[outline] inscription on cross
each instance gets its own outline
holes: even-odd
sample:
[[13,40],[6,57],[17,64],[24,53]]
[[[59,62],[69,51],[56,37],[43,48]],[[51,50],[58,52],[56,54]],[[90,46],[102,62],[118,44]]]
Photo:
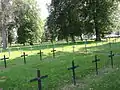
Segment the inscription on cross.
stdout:
[[112,51],[110,51],[110,55],[109,56],[111,60],[111,65],[113,69],[113,59],[114,55]]
[[50,52],[53,52],[53,58],[55,58],[55,51],[56,51],[54,47],[53,46],[53,50]]
[[98,61],[99,61],[101,60],[97,58],[97,55],[95,55],[95,60],[91,62],[95,63],[96,67],[96,75],[98,75]]
[[10,59],[8,58],[6,58],[5,54],[3,59],[2,57],[1,60],[4,60],[4,64],[5,68],[7,68],[7,64],[6,59]]
[[40,49],[40,52],[36,54],[39,54],[40,56],[40,60],[42,60],[42,53],[43,53]]
[[78,66],[75,66],[74,61],[73,59],[72,63],[72,67],[68,68],[68,70],[72,70],[73,76],[72,75],[73,80],[73,84],[76,85],[76,82],[75,71],[76,68],[80,66],[76,65]]
[[40,74],[40,70],[37,70],[37,78],[35,78],[31,80],[30,81],[30,82],[37,81],[38,81],[38,90],[42,90],[41,79],[47,78],[48,76],[49,75],[41,76]]
[[24,57],[24,64],[26,64],[26,56],[28,56],[28,54],[24,54],[26,53],[24,51],[22,56],[21,54],[21,57]]

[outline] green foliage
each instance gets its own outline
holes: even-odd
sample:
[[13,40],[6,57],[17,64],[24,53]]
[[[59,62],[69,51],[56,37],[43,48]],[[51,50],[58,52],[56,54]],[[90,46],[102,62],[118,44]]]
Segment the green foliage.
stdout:
[[8,26],[8,43],[11,45],[14,39],[15,33],[13,30],[14,28],[14,23],[9,23]]
[[18,43],[23,44],[25,44],[26,42],[28,43],[32,43],[32,45],[34,41],[35,42],[39,39],[41,38],[43,32],[42,31],[42,22],[39,15],[40,15],[39,10],[37,9],[35,0],[28,0],[24,1],[20,0],[21,1],[14,1],[14,5],[15,11],[14,10],[15,18],[16,28],[18,29],[17,32],[18,37],[17,40],[18,38]]
[[101,34],[106,33],[111,31],[111,29],[110,29],[112,25],[111,19],[111,15],[113,11],[116,7],[118,3],[117,4],[116,0],[83,0],[85,1],[77,0],[52,0],[52,2],[50,6],[49,5],[50,13],[50,14],[48,18],[47,25],[46,23],[49,32],[51,35],[51,37],[54,37],[59,36],[64,38],[70,36],[72,37],[77,36],[81,36],[82,34],[86,34],[91,33],[96,35],[96,40],[100,40]]

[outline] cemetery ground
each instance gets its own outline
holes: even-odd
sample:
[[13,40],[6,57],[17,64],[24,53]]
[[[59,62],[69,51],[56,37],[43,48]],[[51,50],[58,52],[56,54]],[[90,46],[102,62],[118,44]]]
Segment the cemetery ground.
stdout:
[[[120,59],[119,61],[120,55],[119,57],[120,51],[120,39],[116,39],[118,40],[116,42],[112,40],[110,41],[111,43],[105,41],[101,42],[88,41],[86,45],[86,50],[85,47],[85,43],[83,42],[79,42],[75,44],[70,43],[70,44],[61,43],[59,44],[55,44],[54,47],[56,51],[55,52],[55,57],[54,59],[51,51],[53,46],[53,45],[46,44],[38,45],[32,46],[34,47],[28,46],[19,46],[12,47],[8,50],[2,51],[1,49],[0,58],[3,58],[4,55],[10,59],[8,60],[7,61],[7,68],[4,67],[4,63],[3,60],[0,60],[0,88],[3,88],[3,90],[37,90],[38,87],[37,82],[38,81],[32,82],[29,81],[37,76],[36,71],[40,69],[41,75],[48,75],[48,77],[44,79],[42,79],[42,89],[45,90],[120,90]],[[79,65],[80,66],[75,69],[76,75],[76,83],[75,87],[73,84],[72,77],[72,71],[67,69],[72,66],[72,62],[74,59],[75,65]],[[96,75],[95,68],[95,63],[91,63],[94,59],[95,55],[97,55],[100,60],[98,63],[98,75]],[[113,63],[114,61],[113,69],[111,66],[111,61],[109,56],[111,50],[115,54],[116,54],[113,58]],[[26,64],[24,64],[23,56],[22,58],[21,55],[23,55],[23,51],[24,53],[29,55],[27,56],[26,57]],[[42,60],[40,60],[40,55],[38,54],[40,49],[42,50]],[[74,45],[74,49],[73,51],[73,47]]]

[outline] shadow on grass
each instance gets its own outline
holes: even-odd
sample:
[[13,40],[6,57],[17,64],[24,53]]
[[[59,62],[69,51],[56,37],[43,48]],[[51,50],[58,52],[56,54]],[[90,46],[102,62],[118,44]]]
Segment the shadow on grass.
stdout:
[[[0,76],[5,76],[6,77],[4,82],[0,82],[0,87],[5,89],[6,90],[10,87],[13,88],[21,87],[21,89],[16,89],[19,90],[27,90],[28,87],[34,88],[30,90],[35,90],[37,86],[37,82],[29,83],[30,82],[28,81],[35,77],[36,77],[36,69],[40,69],[41,71],[41,75],[49,75],[47,76],[49,77],[44,80],[42,80],[43,85],[43,90],[53,90],[51,89],[57,90],[61,87],[64,86],[69,83],[69,84],[72,83],[72,78],[71,71],[68,71],[67,68],[71,66],[71,61],[74,60],[75,60],[75,65],[79,65],[80,67],[76,69],[76,74],[77,80],[82,79],[88,75],[95,72],[95,66],[92,62],[93,59],[94,61],[94,54],[92,53],[85,54],[85,52],[82,51],[84,48],[82,48],[78,50],[80,51],[72,52],[62,52],[60,51],[56,52],[56,58],[54,58],[52,57],[52,53],[50,53],[47,55],[43,53],[43,59],[44,60],[40,61],[39,55],[35,54],[35,55],[28,56],[26,59],[27,63],[28,64],[24,65],[23,58],[16,58],[13,60],[8,60],[7,63],[7,68],[5,69],[0,70]],[[102,59],[99,65],[99,68],[102,68],[105,64],[108,57],[107,56],[103,56],[99,55]],[[97,46],[98,50],[101,50],[102,47],[105,47],[105,45]],[[92,49],[97,47],[91,47],[87,49]],[[0,65],[4,67],[4,66],[2,61]],[[103,50],[107,50],[109,49],[105,49]],[[81,51],[83,52],[82,54]],[[1,77],[0,78],[1,80]]]

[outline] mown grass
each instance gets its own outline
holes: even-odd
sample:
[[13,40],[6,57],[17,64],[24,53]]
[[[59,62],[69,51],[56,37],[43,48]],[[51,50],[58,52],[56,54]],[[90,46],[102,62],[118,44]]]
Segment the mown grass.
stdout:
[[[7,61],[7,67],[5,70],[3,61],[0,61],[0,88],[4,88],[4,90],[9,90],[9,88],[13,88],[16,90],[37,90],[37,82],[30,83],[29,80],[33,79],[36,75],[36,70],[39,69],[41,70],[41,75],[48,75],[48,78],[42,80],[42,86],[43,90],[103,90],[119,90],[120,86],[119,80],[120,78],[119,73],[120,75],[119,66],[120,62],[119,60],[119,56],[115,56],[114,61],[114,69],[112,69],[110,65],[110,61],[108,57],[108,54],[110,50],[116,53],[119,53],[119,46],[120,46],[119,42],[113,43],[111,49],[110,48],[107,42],[98,42],[97,46],[96,47],[96,43],[92,41],[91,43],[91,41],[87,43],[87,54],[85,51],[85,47],[84,42],[82,42],[75,44],[75,52],[73,54],[73,49],[72,47],[74,44],[56,44],[55,47],[57,51],[56,54],[56,58],[53,58],[52,55],[51,51],[53,46],[51,45],[33,46],[33,50],[30,50],[29,46],[25,47],[21,47],[21,50],[17,50],[17,48],[12,46],[10,56],[10,60]],[[80,67],[76,69],[77,85],[78,86],[73,86],[72,83],[72,77],[71,72],[66,69],[71,66],[71,61],[74,60],[76,65],[79,65]],[[95,54],[97,54],[100,59],[101,59],[98,65],[99,69],[99,74],[97,77],[95,74],[95,66],[92,62],[94,59]],[[29,56],[25,59],[27,59],[27,63],[28,64],[24,65],[23,60],[24,59],[20,57],[24,50]],[[38,53],[41,48],[43,52],[43,60],[41,61],[40,62],[39,55],[37,55],[37,51]],[[0,57],[3,57],[4,53],[8,58],[9,54],[6,50],[4,52],[0,54]],[[97,53],[96,51],[107,52],[106,54],[101,53]]]

